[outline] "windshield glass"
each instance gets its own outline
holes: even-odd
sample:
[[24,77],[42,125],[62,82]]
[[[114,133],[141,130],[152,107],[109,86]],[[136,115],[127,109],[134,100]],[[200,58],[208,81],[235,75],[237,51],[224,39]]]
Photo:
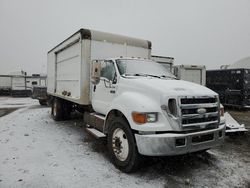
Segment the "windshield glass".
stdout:
[[165,78],[163,77],[170,78],[175,78],[175,76],[170,73],[165,67],[160,64],[150,60],[146,60],[130,59],[120,59],[116,61],[120,74],[123,76],[153,76],[160,77]]

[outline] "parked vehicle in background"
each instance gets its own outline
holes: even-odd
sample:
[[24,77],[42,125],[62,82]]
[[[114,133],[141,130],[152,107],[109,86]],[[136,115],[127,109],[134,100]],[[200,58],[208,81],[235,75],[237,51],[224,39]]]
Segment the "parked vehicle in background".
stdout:
[[[0,75],[0,95],[10,95],[14,97],[27,97],[31,96],[33,88],[34,87],[46,87],[46,75],[34,74],[33,74],[30,76],[27,75],[26,72],[22,71],[18,74],[19,72],[15,72],[10,74],[11,75]],[[15,73],[19,75],[14,75],[14,73]]]
[[174,60],[174,58],[172,57],[160,56],[152,55],[151,58],[152,60],[157,61],[155,62],[162,64],[169,72],[173,72],[172,71]]
[[112,161],[116,167],[125,172],[136,170],[140,163],[141,155],[152,156],[164,156],[177,155],[206,150],[212,147],[223,143],[225,131],[225,122],[221,121],[222,116],[218,94],[203,86],[189,82],[178,80],[160,64],[151,60],[151,42],[139,39],[85,29],[81,29],[48,52],[48,87],[47,92],[53,99],[52,108],[52,116],[56,121],[66,119],[72,110],[77,110],[83,113],[87,131],[99,138],[106,138],[109,153]]
[[0,96],[3,96],[10,95],[11,89],[11,76],[7,75],[0,75]]
[[49,100],[49,96],[47,94],[47,87],[45,86],[34,86],[32,89],[32,94],[31,98],[39,100],[40,105],[47,105]]
[[30,75],[32,76],[26,76],[26,87],[32,90],[34,86],[45,87],[46,87],[46,80],[47,76],[46,75],[34,74]]
[[11,96],[16,97],[27,97],[31,96],[31,88],[28,88],[27,85],[26,80],[26,76],[20,75],[14,75],[12,76],[11,89]]
[[208,70],[206,75],[207,84],[206,82],[207,87],[208,87],[213,90],[219,94],[221,103],[225,106],[229,106],[243,108],[249,108],[250,106],[250,69],[222,69],[218,70]]
[[47,94],[47,86],[46,82],[47,77],[46,75],[34,74],[32,76],[28,77],[26,82],[32,90],[32,93],[31,98],[39,100],[40,105],[47,105],[48,103],[49,98]]
[[206,68],[205,66],[195,65],[175,65],[173,69],[173,72],[175,76],[179,79],[188,81],[199,84],[205,86],[206,82]]

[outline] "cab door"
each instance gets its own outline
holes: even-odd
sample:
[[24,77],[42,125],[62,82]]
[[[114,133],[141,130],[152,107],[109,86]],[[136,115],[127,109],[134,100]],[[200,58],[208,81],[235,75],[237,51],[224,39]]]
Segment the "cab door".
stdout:
[[94,109],[97,113],[100,113],[106,115],[113,99],[115,98],[116,94],[116,90],[117,86],[116,81],[117,83],[117,75],[115,67],[114,62],[110,60],[111,61],[102,61],[101,64],[100,82],[92,87],[92,105]]

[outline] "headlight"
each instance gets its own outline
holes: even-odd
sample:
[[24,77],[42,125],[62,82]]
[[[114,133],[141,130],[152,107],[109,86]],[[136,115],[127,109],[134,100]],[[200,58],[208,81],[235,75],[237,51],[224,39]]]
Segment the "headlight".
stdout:
[[157,118],[157,113],[147,113],[147,122],[156,122],[158,117]]
[[132,112],[132,117],[134,122],[139,124],[150,123],[156,122],[158,119],[158,113],[156,112],[148,112],[150,113],[144,112]]

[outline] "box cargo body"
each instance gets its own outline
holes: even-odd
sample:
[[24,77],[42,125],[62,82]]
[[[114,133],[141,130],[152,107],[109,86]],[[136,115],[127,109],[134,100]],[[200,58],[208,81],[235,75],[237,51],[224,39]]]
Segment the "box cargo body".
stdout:
[[103,59],[111,57],[127,56],[132,57],[150,58],[151,54],[151,43],[148,41],[102,32],[84,29],[81,29],[48,52],[47,60],[48,64],[47,78],[48,80],[47,91],[49,95],[56,96],[76,103],[82,105],[90,105],[90,61],[96,59]]
[[224,105],[229,106],[247,107],[248,109],[250,106],[250,69],[222,69],[220,70],[211,70],[207,71],[206,78],[207,81],[206,86],[215,91],[219,94],[220,100]]
[[173,57],[169,57],[161,56],[152,55],[151,58],[152,60],[157,61],[155,62],[162,64],[169,72],[173,72],[172,71],[174,60],[174,58]]
[[174,67],[174,71],[173,71],[175,76],[179,79],[188,81],[202,85],[205,85],[206,83],[206,68],[205,66],[191,65],[177,65],[175,66]]

